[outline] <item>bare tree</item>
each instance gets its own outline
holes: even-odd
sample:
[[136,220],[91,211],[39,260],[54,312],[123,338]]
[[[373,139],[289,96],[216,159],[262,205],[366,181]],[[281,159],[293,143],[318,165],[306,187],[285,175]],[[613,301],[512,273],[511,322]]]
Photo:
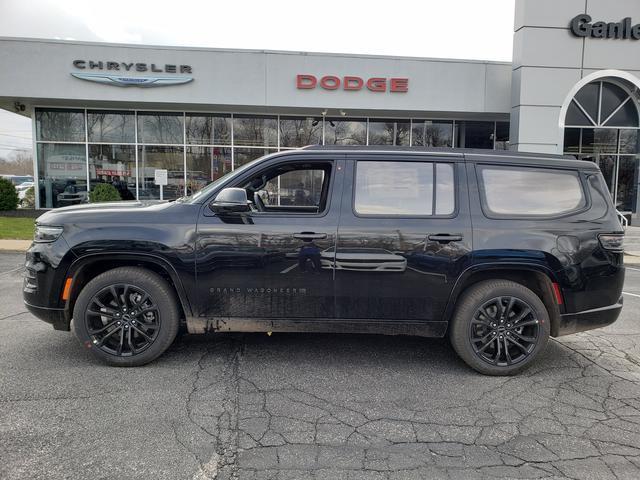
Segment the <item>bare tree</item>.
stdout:
[[34,175],[32,151],[28,150],[18,150],[10,154],[8,158],[0,158],[0,173],[4,174],[21,175]]

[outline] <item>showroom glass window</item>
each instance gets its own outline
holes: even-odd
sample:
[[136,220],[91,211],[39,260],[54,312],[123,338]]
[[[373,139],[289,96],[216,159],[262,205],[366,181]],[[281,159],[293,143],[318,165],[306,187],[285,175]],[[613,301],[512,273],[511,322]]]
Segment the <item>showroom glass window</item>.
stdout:
[[302,147],[308,145],[320,145],[323,141],[323,121],[321,117],[289,117],[281,116],[279,124],[280,134],[280,148],[289,148]]
[[328,118],[325,121],[325,144],[330,145],[367,145],[367,123],[365,119],[354,119]]
[[453,139],[453,121],[418,120],[413,120],[412,125],[412,146],[440,147],[451,147]]
[[84,110],[37,109],[35,113],[38,168],[38,188],[39,204],[41,208],[54,208],[86,202],[88,193],[87,187],[86,138]]
[[138,143],[163,144],[184,144],[184,115],[180,113],[138,112]]
[[565,118],[564,143],[564,153],[572,155],[580,159],[594,162],[599,166],[607,184],[617,209],[623,213],[634,214],[638,212],[638,195],[640,139],[639,132],[640,125],[637,103],[626,86],[616,81],[603,80],[590,83],[579,90],[569,104]]
[[410,137],[410,121],[385,120],[377,119],[370,119],[368,126],[368,145],[385,145],[408,146]]

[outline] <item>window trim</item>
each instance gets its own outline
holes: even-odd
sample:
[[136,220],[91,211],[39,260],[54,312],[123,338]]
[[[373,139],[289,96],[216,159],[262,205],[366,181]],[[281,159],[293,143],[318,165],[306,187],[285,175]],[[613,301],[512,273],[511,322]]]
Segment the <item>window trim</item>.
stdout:
[[[585,173],[579,169],[567,167],[549,167],[549,166],[513,164],[477,163],[474,166],[478,191],[480,198],[480,205],[484,216],[489,219],[504,220],[547,220],[560,219],[585,212],[591,208],[591,198],[586,183]],[[550,170],[566,172],[572,172],[576,174],[584,201],[584,205],[574,209],[561,212],[557,214],[502,214],[494,212],[490,209],[487,201],[485,185],[483,180],[481,171],[483,167],[488,167],[499,170],[523,169],[542,170]]]
[[[456,218],[459,213],[459,190],[458,183],[459,179],[458,168],[459,161],[437,157],[417,158],[412,158],[402,157],[396,160],[392,157],[370,158],[363,157],[361,158],[353,158],[353,167],[351,205],[352,212],[355,217],[360,218],[395,219],[449,219]],[[412,163],[432,163],[433,169],[432,215],[387,214],[373,214],[359,213],[356,209],[355,205],[357,189],[356,186],[358,162]],[[434,201],[436,197],[436,163],[450,164],[453,168],[454,196],[454,208],[452,214],[442,215],[435,214],[436,208],[436,202]]]

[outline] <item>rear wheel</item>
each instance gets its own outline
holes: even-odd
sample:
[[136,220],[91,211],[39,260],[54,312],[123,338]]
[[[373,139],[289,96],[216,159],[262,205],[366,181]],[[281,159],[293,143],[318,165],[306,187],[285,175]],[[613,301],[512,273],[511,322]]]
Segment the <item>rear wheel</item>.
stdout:
[[453,318],[450,335],[452,345],[460,357],[470,366],[481,373],[491,375],[514,375],[529,366],[544,348],[548,341],[550,329],[548,312],[540,298],[531,290],[520,284],[505,280],[487,280],[474,285],[462,295]]
[[145,364],[160,356],[173,342],[179,327],[179,314],[176,295],[171,286],[161,277],[155,273],[144,269],[132,267],[123,267],[108,271],[94,278],[82,289],[75,304],[73,317],[75,334],[92,353],[107,363],[119,366],[137,366]]

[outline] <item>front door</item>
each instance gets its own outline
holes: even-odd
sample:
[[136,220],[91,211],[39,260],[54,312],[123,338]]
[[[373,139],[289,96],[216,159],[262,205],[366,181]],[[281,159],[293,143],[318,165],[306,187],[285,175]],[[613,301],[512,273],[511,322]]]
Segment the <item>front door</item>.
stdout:
[[326,260],[327,253],[335,248],[344,160],[298,160],[279,157],[253,169],[228,187],[245,188],[252,203],[253,212],[220,217],[214,214],[207,205],[203,207],[197,228],[196,257],[196,269],[198,296],[198,316],[202,318],[227,317],[279,319],[294,318],[334,318],[334,279],[332,263]]
[[472,239],[464,163],[447,157],[410,156],[390,159],[381,155],[376,159],[364,158],[347,160],[345,183],[335,259],[336,283],[336,316],[343,319],[438,321],[442,318],[449,295],[459,275],[469,263]]

